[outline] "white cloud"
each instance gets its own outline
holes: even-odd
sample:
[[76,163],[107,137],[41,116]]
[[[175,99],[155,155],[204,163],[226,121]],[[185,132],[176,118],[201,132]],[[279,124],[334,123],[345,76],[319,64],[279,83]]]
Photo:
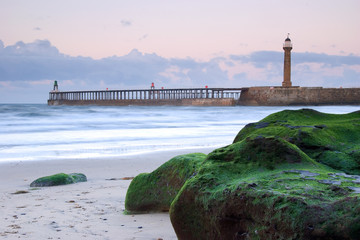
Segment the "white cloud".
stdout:
[[180,67],[175,65],[171,65],[171,66],[165,69],[166,70],[157,74],[165,78],[160,81],[163,84],[170,84],[174,86],[181,84],[181,86],[187,86],[191,85],[192,82],[190,77],[188,75],[191,69],[181,68]]
[[354,65],[348,66],[348,69],[352,69],[351,70],[356,72],[359,73],[360,73],[360,64],[358,65]]
[[170,66],[169,68],[165,69],[165,71],[159,73],[159,75],[169,79],[170,81],[175,82],[181,79],[180,78],[180,77],[176,75],[179,74],[181,72],[179,67],[177,66]]
[[0,86],[5,88],[9,88],[12,87],[12,82],[10,81],[0,81]]

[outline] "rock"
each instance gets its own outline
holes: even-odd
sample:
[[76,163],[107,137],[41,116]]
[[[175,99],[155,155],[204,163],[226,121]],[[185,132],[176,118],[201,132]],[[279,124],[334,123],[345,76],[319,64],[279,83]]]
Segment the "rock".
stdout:
[[341,185],[341,181],[337,181],[331,180],[325,179],[327,180],[318,180],[319,184],[320,183],[331,185]]
[[322,124],[323,125],[316,125],[313,127],[321,129],[326,128],[326,125]]
[[[198,174],[192,178],[188,179],[171,205],[170,212],[170,217],[178,239],[303,239],[357,239],[360,234],[360,202],[359,195],[338,185],[326,185],[318,182],[331,179],[330,173],[335,174],[333,170],[311,159],[297,147],[281,138],[273,137],[248,138],[223,148],[217,149],[210,153],[200,168]],[[346,183],[350,185],[354,187],[356,183]],[[303,178],[312,175],[311,179]]]
[[350,190],[355,192],[356,193],[360,193],[360,187],[348,187]]
[[18,190],[20,191],[17,191],[11,194],[17,195],[18,194],[26,194],[30,192],[28,191],[22,190]]
[[254,125],[256,130],[257,129],[258,129],[267,127],[269,124],[270,123],[264,122],[259,123],[261,122],[257,123]]
[[126,195],[125,206],[127,212],[135,213],[148,212],[168,211],[171,203],[186,180],[195,175],[199,167],[206,157],[206,155],[201,153],[193,153],[191,154],[181,155],[173,158],[151,173],[143,173],[135,177],[132,181],[129,187]]
[[298,173],[303,177],[312,177],[320,175],[317,173],[309,172],[310,171],[299,170],[287,170],[289,171],[284,171],[284,173]]
[[71,174],[67,174],[73,179],[74,183],[81,182],[85,182],[87,181],[87,177],[84,174],[80,173],[69,173]]
[[[348,174],[360,175],[360,153],[359,149],[360,137],[360,111],[347,114],[328,114],[309,109],[303,109],[299,110],[286,110],[272,114],[257,123],[249,124],[239,132],[233,143],[241,141],[250,136],[277,136],[294,144],[310,157],[317,161],[333,168],[344,172]],[[255,126],[265,126],[267,127],[258,128]]]
[[232,144],[215,150],[207,155],[185,155],[172,159],[150,174],[141,174],[134,178],[128,190],[125,203],[127,210],[136,212],[157,211],[169,210],[170,218],[178,239],[297,239],[301,240],[314,239],[320,240],[331,239],[360,239],[360,188],[358,183],[360,171],[360,111],[344,115],[326,114],[308,109],[293,111],[284,111],[270,115],[258,123],[249,124],[240,131]]
[[30,184],[30,187],[42,187],[53,186],[70,184],[80,182],[86,182],[87,180],[86,176],[84,174],[80,173],[74,173],[68,174],[61,173],[53,175],[44,177],[37,179]]

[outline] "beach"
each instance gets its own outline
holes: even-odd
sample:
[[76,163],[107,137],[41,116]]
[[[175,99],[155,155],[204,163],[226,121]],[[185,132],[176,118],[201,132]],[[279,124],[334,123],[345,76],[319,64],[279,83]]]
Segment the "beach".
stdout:
[[[208,153],[214,149],[231,144],[239,130],[249,123],[256,122],[273,113],[287,109],[298,109],[303,107],[173,107],[169,106],[159,107],[129,107],[65,106],[49,107],[44,104],[0,104],[0,239],[163,239],[176,239],[176,235],[170,222],[168,213],[145,214],[139,215],[124,214],[125,195],[132,178],[143,172],[151,172],[173,157],[181,154],[199,152]],[[30,183],[38,178],[57,173],[84,173],[89,181],[70,185],[39,188],[30,188]],[[329,113],[347,113],[359,110],[358,106],[318,106],[313,109]]]
[[[136,215],[124,213],[126,192],[132,178],[140,173],[153,171],[163,163],[175,156],[193,152],[210,153],[209,148],[169,151],[158,151],[146,154],[123,156],[115,158],[95,159],[7,162],[0,164],[0,187],[1,191],[0,200],[0,236],[4,239],[177,239],[171,224],[168,213],[153,213]],[[89,178],[87,182],[51,187],[31,188],[30,183],[37,178],[62,172],[67,173],[79,172],[84,174]]]

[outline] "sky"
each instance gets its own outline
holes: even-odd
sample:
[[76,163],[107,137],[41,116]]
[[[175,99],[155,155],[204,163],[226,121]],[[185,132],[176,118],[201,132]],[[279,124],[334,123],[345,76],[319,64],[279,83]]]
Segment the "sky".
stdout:
[[189,87],[227,87],[280,86],[283,79],[283,52],[282,45],[289,32],[293,44],[292,57],[292,81],[295,86],[350,87],[360,87],[360,0],[291,0],[191,0],[100,0],[0,0],[0,103],[45,103],[54,81],[58,81],[60,91],[85,90],[149,88],[152,81],[156,87],[174,88]]

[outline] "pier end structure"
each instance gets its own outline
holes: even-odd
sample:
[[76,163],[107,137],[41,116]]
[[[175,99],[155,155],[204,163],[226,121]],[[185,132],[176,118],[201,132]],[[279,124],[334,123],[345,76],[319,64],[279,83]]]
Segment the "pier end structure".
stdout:
[[329,105],[360,105],[360,88],[334,88],[312,87],[251,87],[242,91],[240,98],[237,104],[247,106],[306,106]]

